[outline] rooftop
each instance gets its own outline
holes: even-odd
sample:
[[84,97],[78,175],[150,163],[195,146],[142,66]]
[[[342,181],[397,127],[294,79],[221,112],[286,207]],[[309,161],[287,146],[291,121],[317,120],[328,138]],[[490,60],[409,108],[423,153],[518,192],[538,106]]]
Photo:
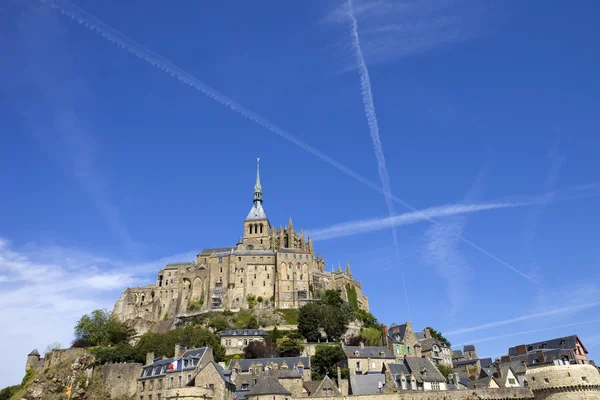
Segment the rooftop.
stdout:
[[227,330],[219,332],[220,337],[237,336],[268,336],[267,332],[261,329],[239,329],[237,330]]

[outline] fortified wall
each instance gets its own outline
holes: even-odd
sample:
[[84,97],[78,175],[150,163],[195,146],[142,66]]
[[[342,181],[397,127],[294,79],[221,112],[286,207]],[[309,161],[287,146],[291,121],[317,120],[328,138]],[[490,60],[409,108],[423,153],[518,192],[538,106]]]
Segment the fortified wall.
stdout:
[[526,380],[536,399],[543,400],[577,400],[600,399],[600,373],[595,366],[587,364],[580,364],[576,365],[550,366],[537,367],[534,365],[528,366],[526,374]]

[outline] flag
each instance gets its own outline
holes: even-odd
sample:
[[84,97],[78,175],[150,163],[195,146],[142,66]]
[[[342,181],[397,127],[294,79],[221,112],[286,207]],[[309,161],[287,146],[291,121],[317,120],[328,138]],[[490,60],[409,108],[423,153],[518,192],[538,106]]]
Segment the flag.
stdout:
[[170,365],[169,363],[168,370],[171,372],[176,371],[181,369],[181,361],[183,360],[174,360]]

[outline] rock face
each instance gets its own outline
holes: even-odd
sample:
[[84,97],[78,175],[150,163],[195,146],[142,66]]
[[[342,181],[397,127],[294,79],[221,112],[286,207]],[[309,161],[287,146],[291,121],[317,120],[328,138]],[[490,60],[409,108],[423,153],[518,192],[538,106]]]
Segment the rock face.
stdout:
[[133,399],[136,391],[136,379],[141,371],[142,364],[110,364],[100,367],[95,365],[95,358],[83,349],[69,349],[65,350],[56,350],[46,355],[45,360],[54,360],[44,370],[31,371],[35,376],[26,384],[22,398],[28,400],[63,400],[69,397],[73,400]]

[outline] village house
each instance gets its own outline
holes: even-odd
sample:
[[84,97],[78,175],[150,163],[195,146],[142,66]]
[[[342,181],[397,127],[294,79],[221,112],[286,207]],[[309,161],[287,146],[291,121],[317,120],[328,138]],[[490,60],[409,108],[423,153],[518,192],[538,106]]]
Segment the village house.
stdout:
[[428,358],[437,366],[445,366],[451,368],[453,367],[452,359],[453,357],[451,349],[439,340],[431,336],[430,330],[426,328],[423,332],[415,333],[421,347],[421,355]]
[[398,390],[421,390],[425,391],[438,390],[448,390],[446,378],[442,375],[432,361],[427,358],[416,358],[406,357],[403,362],[399,364],[393,363],[389,363],[385,364],[382,372],[390,371],[393,383]]
[[528,364],[550,362],[558,359],[563,364],[575,363],[578,364],[587,364],[589,363],[587,350],[576,334],[570,336],[562,337],[528,344],[524,344],[509,348],[508,355],[515,361],[527,361]]
[[245,398],[248,400],[288,400],[293,394],[283,386],[278,380],[278,379],[272,376],[265,376],[246,394]]
[[221,339],[221,344],[226,348],[226,355],[244,354],[244,349],[250,342],[255,341],[264,342],[268,335],[268,333],[261,329],[239,329],[237,330],[227,330],[219,332],[219,335]]
[[359,346],[341,346],[346,356],[348,369],[350,375],[357,375],[366,374],[372,372],[381,372],[384,363],[392,363],[396,362],[396,358],[389,348],[382,346],[366,346],[361,342]]
[[210,361],[192,376],[185,386],[180,387],[176,386],[167,388],[165,400],[197,400],[201,399],[224,400],[230,400],[234,397],[235,389],[235,384],[231,381],[228,371],[225,371],[222,366],[213,361]]
[[388,328],[384,326],[382,332],[383,344],[394,354],[397,363],[401,363],[405,356],[412,357],[421,357],[420,350],[420,344],[413,330],[410,322],[406,322],[405,324],[398,325],[394,323]]
[[324,379],[315,381],[306,381],[303,383],[304,393],[304,397],[326,397],[348,395],[348,393],[343,393],[329,376],[325,376]]
[[190,383],[195,375],[210,362],[214,362],[213,353],[211,348],[206,347],[188,350],[185,346],[175,345],[174,358],[155,358],[153,353],[148,353],[146,357],[146,364],[142,369],[141,375],[138,379],[138,398],[141,400],[161,400],[166,399],[166,394],[168,389],[184,387]]

